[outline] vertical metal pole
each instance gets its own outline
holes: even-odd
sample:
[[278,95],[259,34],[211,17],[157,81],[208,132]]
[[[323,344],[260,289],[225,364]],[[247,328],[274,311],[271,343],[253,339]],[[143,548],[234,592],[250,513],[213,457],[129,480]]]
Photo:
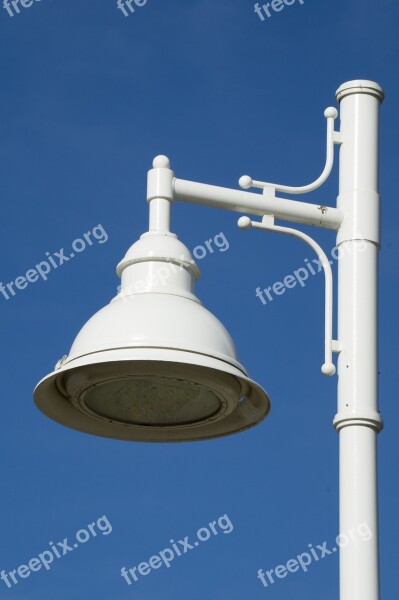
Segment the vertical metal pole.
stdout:
[[340,103],[342,144],[340,151],[340,191],[337,206],[345,211],[344,221],[338,233],[337,242],[340,252],[338,286],[338,338],[342,348],[338,360],[338,412],[333,422],[340,438],[340,570],[340,600],[379,600],[379,590],[377,487],[377,436],[383,425],[378,408],[377,322],[377,260],[380,241],[379,231],[378,158],[378,136],[379,108],[384,96],[381,87],[376,83],[362,80],[346,82],[337,90],[337,99]]

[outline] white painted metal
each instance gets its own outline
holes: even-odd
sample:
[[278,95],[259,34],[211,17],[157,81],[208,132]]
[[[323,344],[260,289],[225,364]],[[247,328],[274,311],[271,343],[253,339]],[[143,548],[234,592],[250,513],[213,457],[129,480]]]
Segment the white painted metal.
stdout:
[[338,412],[334,422],[340,437],[340,532],[348,536],[362,524],[369,526],[372,536],[369,541],[352,540],[340,550],[340,600],[379,600],[376,437],[383,424],[378,409],[377,320],[377,257],[379,246],[378,147],[379,104],[383,99],[383,91],[377,84],[367,81],[350,81],[337,90],[337,98],[340,102],[342,145],[340,151],[340,189],[337,206],[345,212],[345,218],[337,238],[340,250],[338,297],[338,336],[341,346],[338,362]]
[[334,122],[338,115],[338,110],[334,107],[330,107],[325,110],[324,115],[327,121],[327,130],[326,159],[325,166],[321,175],[313,183],[303,186],[290,186],[253,180],[250,176],[242,176],[239,181],[239,185],[244,189],[248,189],[254,187],[263,189],[268,188],[272,190],[292,194],[303,194],[313,191],[322,185],[328,178],[331,173],[334,163],[334,143],[340,143],[335,136],[334,126]]
[[[207,438],[239,431],[259,421],[269,412],[269,401],[266,393],[248,378],[238,359],[230,337],[218,320],[205,310],[194,295],[194,281],[199,274],[189,252],[170,231],[170,209],[174,199],[261,216],[264,228],[299,236],[313,246],[321,257],[324,253],[312,239],[295,230],[274,226],[273,218],[337,230],[337,242],[340,250],[338,292],[338,341],[332,340],[331,321],[326,317],[326,355],[329,361],[332,350],[338,353],[338,411],[334,423],[340,437],[340,532],[350,539],[340,550],[340,600],[379,600],[376,438],[382,426],[377,393],[377,257],[379,245],[378,136],[379,105],[384,93],[378,84],[368,81],[351,81],[340,87],[336,94],[341,106],[341,132],[333,131],[334,109],[327,109],[328,134],[326,167],[320,179],[302,189],[266,183],[263,195],[176,179],[165,156],[156,157],[148,177],[148,199],[150,206],[150,230],[130,250],[117,268],[122,277],[122,293],[91,319],[78,336],[69,355],[57,363],[56,370],[39,383],[35,392],[36,403],[51,418],[80,430],[115,438],[161,441]],[[121,378],[140,379],[158,376],[201,386],[204,413],[195,424],[153,428],[110,422],[91,413],[81,396],[89,389],[111,383],[110,389],[117,389]],[[340,190],[337,209],[274,197],[273,187],[293,193],[303,193],[319,185],[332,168],[332,143],[340,144]],[[208,415],[213,400],[207,395],[209,391],[220,399],[220,409],[216,415]],[[355,536],[361,526],[370,528],[372,538],[365,542]],[[326,275],[327,309],[331,313],[329,301],[331,280]],[[166,281],[160,284],[155,276],[160,266]],[[89,394],[91,402],[96,393],[94,388]]]
[[147,189],[147,200],[149,203],[149,232],[170,232],[170,219],[171,205],[173,202],[173,181],[174,175],[170,168],[170,161],[166,156],[160,155],[153,160],[153,168],[148,172]]
[[[233,340],[221,322],[203,306],[194,293],[195,282],[200,273],[187,247],[172,233],[165,230],[168,199],[163,200],[154,223],[157,230],[145,233],[129,250],[116,269],[122,280],[120,293],[86,323],[77,336],[67,357],[57,364],[55,370],[38,384],[35,391],[35,400],[39,408],[49,417],[63,424],[87,433],[118,439],[153,442],[201,440],[231,434],[251,427],[267,416],[271,405],[266,392],[250,378],[239,361]],[[161,179],[165,176],[156,172],[165,168],[155,167],[152,176]],[[161,423],[151,409],[162,414]],[[158,196],[149,202],[158,203]]]
[[325,353],[324,362],[321,368],[322,373],[327,376],[331,376],[335,374],[336,370],[332,360],[333,347],[333,280],[331,266],[328,258],[323,250],[318,243],[309,236],[301,231],[291,228],[278,226],[274,224],[274,219],[270,217],[264,217],[262,222],[253,221],[247,217],[241,217],[238,221],[238,226],[243,229],[253,228],[287,235],[299,238],[310,246],[314,250],[318,257],[323,268],[325,276]]
[[306,224],[336,230],[340,227],[345,213],[340,209],[280,198],[270,197],[252,192],[248,192],[178,179],[174,179],[174,196],[176,200],[199,204],[239,212],[243,212],[258,216],[271,215],[280,220]]

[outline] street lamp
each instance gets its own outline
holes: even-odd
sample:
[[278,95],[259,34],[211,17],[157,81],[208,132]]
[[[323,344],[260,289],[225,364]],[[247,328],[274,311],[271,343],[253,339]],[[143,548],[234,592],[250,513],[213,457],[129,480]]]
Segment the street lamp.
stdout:
[[[260,229],[298,237],[310,245],[317,254],[325,274],[325,354],[321,372],[329,376],[336,374],[331,354],[338,354],[338,411],[333,423],[340,436],[340,533],[349,533],[365,522],[373,533],[370,542],[362,544],[351,543],[340,549],[340,600],[379,600],[376,440],[383,423],[378,409],[377,358],[377,257],[379,248],[378,141],[379,106],[385,95],[376,82],[358,80],[345,83],[337,91],[341,121],[340,132],[334,130],[334,123],[339,111],[333,108],[326,109],[327,131],[326,164],[321,176],[308,186],[294,187],[257,181],[246,175],[239,180],[243,189],[254,187],[264,190],[262,194],[213,186],[176,178],[165,155],[156,157],[148,176],[149,230],[129,250],[116,269],[122,280],[121,290],[117,297],[90,319],[77,336],[69,354],[58,362],[54,371],[37,385],[35,395],[36,404],[50,418],[81,431],[117,439],[158,442],[206,439],[238,432],[258,423],[268,414],[270,406],[266,392],[250,378],[238,359],[233,341],[224,327],[199,301],[194,293],[194,285],[200,274],[189,251],[170,230],[170,212],[173,201],[183,201],[254,215],[262,219],[255,221],[243,216],[237,222],[242,229]],[[275,224],[275,219],[330,229],[336,232],[340,257],[338,279],[338,340],[333,340],[332,277],[330,263],[322,249],[311,237],[296,229]],[[276,197],[276,193],[301,194],[313,191],[325,182],[333,169],[335,143],[340,146],[339,194],[336,207],[306,203]]]

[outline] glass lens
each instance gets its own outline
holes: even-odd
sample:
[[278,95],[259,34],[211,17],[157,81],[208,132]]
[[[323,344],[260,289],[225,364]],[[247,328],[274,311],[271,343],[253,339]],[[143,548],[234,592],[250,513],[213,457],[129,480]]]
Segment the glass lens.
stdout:
[[123,423],[152,426],[168,426],[189,424],[204,420],[216,414],[221,409],[221,402],[215,394],[197,384],[185,382],[179,380],[155,378],[145,379],[136,378],[112,381],[94,386],[85,394],[83,402],[88,409],[99,416]]

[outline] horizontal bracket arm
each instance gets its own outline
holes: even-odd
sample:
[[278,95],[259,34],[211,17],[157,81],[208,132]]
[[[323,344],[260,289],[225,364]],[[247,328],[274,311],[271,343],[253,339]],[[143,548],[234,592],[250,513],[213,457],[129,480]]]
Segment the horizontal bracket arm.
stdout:
[[271,215],[280,220],[315,226],[334,230],[338,230],[343,220],[344,214],[341,209],[281,198],[270,197],[260,194],[194,182],[175,178],[173,184],[174,200],[203,205],[211,207],[260,216]]

